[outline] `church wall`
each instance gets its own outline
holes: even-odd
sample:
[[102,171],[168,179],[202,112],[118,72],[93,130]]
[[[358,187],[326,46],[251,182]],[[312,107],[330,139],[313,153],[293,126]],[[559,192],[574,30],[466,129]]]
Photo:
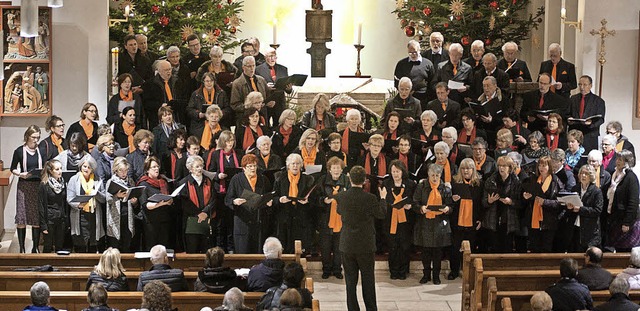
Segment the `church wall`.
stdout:
[[[87,102],[94,102],[98,107],[103,122],[106,113],[107,97],[106,91],[107,85],[108,46],[107,9],[108,1],[102,0],[66,0],[62,8],[52,9],[52,31],[53,35],[52,50],[52,79],[53,113],[62,117],[67,127],[78,120],[81,107]],[[0,158],[5,162],[5,167],[9,167],[14,149],[21,144],[24,131],[29,124],[36,124],[42,128],[42,138],[47,135],[43,127],[46,118],[29,117],[25,118],[11,117],[5,117],[0,120]],[[4,222],[4,228],[14,228],[15,202],[16,193],[15,188],[18,183],[14,182],[9,190],[5,189],[4,221],[0,218],[0,223]],[[39,5],[47,6],[47,0],[40,0]],[[1,209],[4,202],[0,202]]]

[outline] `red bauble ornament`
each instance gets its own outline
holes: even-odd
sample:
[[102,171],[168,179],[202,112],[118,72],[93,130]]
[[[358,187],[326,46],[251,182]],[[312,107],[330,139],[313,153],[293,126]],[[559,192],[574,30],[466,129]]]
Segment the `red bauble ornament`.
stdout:
[[232,4],[233,0],[227,0],[228,5],[229,4]]
[[181,11],[182,10],[182,6],[179,5],[175,7],[176,11]]
[[447,22],[446,21],[443,25],[444,28],[448,28],[449,27],[449,23]]
[[227,17],[225,17],[223,21],[225,25],[228,25],[230,21],[231,20]]
[[429,16],[432,12],[432,10],[428,7],[427,7],[423,9],[423,13],[425,16]]
[[488,38],[484,40],[484,42],[486,46],[488,46],[492,44],[492,40]]
[[409,23],[406,19],[402,19],[400,22],[402,28],[406,27]]
[[169,24],[170,20],[170,18],[168,16],[164,15],[158,19],[159,24],[160,24],[164,27],[165,27]]
[[493,1],[489,3],[489,5],[492,9],[497,10],[498,10],[499,5],[497,1]]
[[414,6],[413,5],[410,9],[411,12],[415,12],[416,11],[416,7]]
[[216,9],[220,9],[219,10],[223,8],[222,4],[218,3],[216,7],[218,8]]
[[218,28],[216,28],[213,33],[214,33],[214,36],[220,36],[221,34],[221,30]]
[[151,12],[154,14],[158,13],[160,10],[159,6],[155,5],[154,4],[151,8]]
[[462,17],[458,15],[454,18],[459,21],[459,19],[460,21]]
[[[230,33],[235,34],[237,30],[236,27],[233,26],[229,29]],[[230,1],[232,0],[228,0]]]
[[470,38],[469,36],[465,36],[461,38],[461,43],[466,46],[470,44]]
[[406,26],[404,30],[407,37],[414,37],[415,35],[415,28],[411,26]]

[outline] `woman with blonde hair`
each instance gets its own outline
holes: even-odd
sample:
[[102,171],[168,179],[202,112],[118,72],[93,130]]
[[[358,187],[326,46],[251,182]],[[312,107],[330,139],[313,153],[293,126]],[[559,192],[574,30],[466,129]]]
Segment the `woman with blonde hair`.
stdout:
[[317,131],[313,129],[308,129],[303,132],[298,143],[298,147],[292,153],[301,154],[303,161],[303,167],[310,165],[323,165],[323,171],[326,170],[324,166],[326,163],[325,154],[319,150],[319,145],[321,138]]
[[548,253],[552,251],[553,241],[558,225],[558,217],[560,206],[557,197],[560,188],[558,177],[553,174],[550,167],[551,159],[549,156],[543,156],[538,161],[537,170],[537,174],[530,177],[529,181],[523,184],[523,197],[527,202],[528,207],[524,219],[528,222],[529,228],[530,251],[540,253]]
[[286,158],[291,153],[295,150],[298,145],[302,131],[299,126],[296,126],[297,117],[295,111],[291,109],[286,109],[281,114],[279,120],[279,126],[275,129],[275,133],[273,136],[273,142],[274,152],[282,158]]
[[93,271],[90,273],[85,290],[88,290],[92,284],[100,284],[108,291],[129,291],[129,287],[127,281],[121,259],[120,251],[116,248],[110,247],[104,251],[100,258],[98,265],[95,266]]
[[319,131],[326,129],[328,129],[332,132],[337,132],[337,124],[335,118],[335,116],[331,113],[329,99],[326,94],[322,93],[318,93],[313,99],[311,105],[313,108],[307,111],[303,114],[302,121],[302,126],[305,128],[310,128]]
[[[125,252],[130,251],[131,241],[135,234],[134,221],[134,207],[139,206],[138,197],[129,198],[126,189],[135,186],[135,182],[127,176],[130,166],[127,160],[123,157],[116,157],[113,162],[112,169],[112,178],[105,184],[106,193],[105,191],[106,201],[106,226],[107,244],[108,246],[121,249]],[[114,193],[110,192],[112,182],[116,184],[122,189]]]

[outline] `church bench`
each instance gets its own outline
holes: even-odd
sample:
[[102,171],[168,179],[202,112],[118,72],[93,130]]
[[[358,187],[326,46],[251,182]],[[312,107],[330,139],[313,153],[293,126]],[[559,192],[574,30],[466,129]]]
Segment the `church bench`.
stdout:
[[[88,254],[74,253],[67,255],[58,255],[54,253],[40,254],[28,254],[2,253],[0,256],[0,271],[10,271],[18,268],[33,267],[46,265],[50,265],[62,271],[92,271],[94,266],[98,264],[101,254]],[[185,271],[199,271],[204,265],[205,254],[189,254],[177,253],[173,258],[169,258],[169,264],[174,268],[179,268]],[[249,268],[265,259],[263,254],[225,254],[224,266],[235,268]],[[135,258],[135,254],[131,253],[121,254],[121,261],[126,271],[147,271],[152,265],[149,258]],[[306,271],[306,259],[301,257],[302,251],[301,242],[296,240],[295,254],[283,254],[281,259],[287,263],[296,262],[302,264]]]
[[[574,258],[581,266],[584,262],[584,253],[559,253],[537,254],[530,253],[524,254],[481,254],[471,253],[470,243],[467,241],[463,241],[461,247],[463,253],[462,274],[462,311],[473,310],[471,311],[481,310],[483,295],[482,286],[485,281],[482,275],[489,271],[512,270],[551,270],[558,271],[560,262],[563,258]],[[605,253],[602,264],[603,268],[614,269],[620,269],[629,265],[629,253]]]
[[[84,291],[86,287],[89,272],[42,272],[20,271],[0,271],[0,291],[29,291],[32,285],[37,281],[43,281],[47,283],[52,291]],[[125,273],[130,290],[135,292],[138,281],[141,271],[127,271]],[[194,283],[198,277],[198,272],[190,271],[186,271],[185,278],[190,291],[194,290]],[[312,293],[314,290],[313,278],[307,277],[302,285]],[[242,290],[246,285],[246,279],[238,279],[237,286]]]

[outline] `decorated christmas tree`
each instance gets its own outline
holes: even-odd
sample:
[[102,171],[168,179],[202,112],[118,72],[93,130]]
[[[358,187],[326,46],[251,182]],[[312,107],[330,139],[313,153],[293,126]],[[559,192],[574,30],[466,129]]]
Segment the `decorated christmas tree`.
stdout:
[[527,8],[531,0],[396,0],[398,8],[394,11],[400,21],[400,25],[407,37],[415,37],[420,40],[423,47],[428,47],[429,33],[434,32],[441,32],[449,43],[460,42],[465,48],[465,54],[469,54],[469,46],[475,40],[482,40],[485,44],[485,50],[499,55],[502,44],[509,41],[519,43],[528,39],[532,28],[537,29],[544,13],[544,7],[537,8],[534,14],[527,13]]
[[235,34],[239,31],[239,27],[242,21],[238,15],[242,10],[243,2],[235,0],[111,0],[110,19],[122,19],[127,6],[129,6],[129,17],[127,22],[118,23],[110,28],[110,39],[121,43],[126,34],[145,34],[148,38],[149,49],[157,52],[167,48],[172,45],[177,45],[186,51],[184,42],[190,34],[198,35],[203,46],[208,47],[219,44],[225,50],[233,48],[239,44]]

